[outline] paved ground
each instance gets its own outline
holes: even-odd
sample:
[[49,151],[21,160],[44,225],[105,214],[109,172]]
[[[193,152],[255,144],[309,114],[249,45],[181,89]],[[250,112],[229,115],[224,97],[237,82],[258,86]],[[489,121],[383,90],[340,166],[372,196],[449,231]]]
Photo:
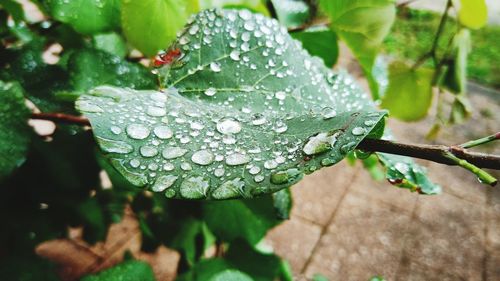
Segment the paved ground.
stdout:
[[[366,280],[375,275],[382,275],[388,280],[500,280],[500,189],[482,186],[473,175],[457,167],[450,167],[428,162],[421,162],[429,171],[431,179],[443,186],[444,194],[437,196],[424,196],[411,193],[406,190],[397,189],[385,182],[374,182],[365,170],[358,166],[352,167],[342,163],[309,176],[292,188],[295,201],[291,219],[270,232],[267,238],[277,253],[288,259],[299,280],[307,280],[317,272],[333,280]],[[475,112],[471,120],[465,124],[444,130],[439,138],[442,144],[457,144],[489,134],[500,130],[500,93],[470,85],[471,99]],[[393,120],[390,124],[398,138],[407,142],[429,143],[424,137],[432,122],[432,117],[417,123],[404,124]],[[499,144],[496,148],[490,145],[482,149],[499,154]]]

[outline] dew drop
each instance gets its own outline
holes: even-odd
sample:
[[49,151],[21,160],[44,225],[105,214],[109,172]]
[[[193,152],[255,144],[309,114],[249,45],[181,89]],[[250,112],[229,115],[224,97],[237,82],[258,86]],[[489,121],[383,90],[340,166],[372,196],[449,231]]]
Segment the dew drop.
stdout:
[[213,153],[208,150],[201,150],[196,152],[192,155],[191,159],[195,164],[202,165],[207,165],[211,164],[214,160],[214,156]]
[[166,159],[174,159],[182,156],[186,154],[188,150],[178,147],[166,147],[162,152],[162,156]]
[[356,127],[352,129],[352,134],[356,136],[363,135],[366,131],[367,130],[361,127]]
[[140,147],[140,154],[144,157],[153,157],[157,155],[158,154],[158,150],[155,147],[151,146],[144,146]]
[[157,126],[159,127],[155,127],[153,131],[156,136],[161,139],[168,139],[172,137],[173,136],[173,132],[172,131],[169,127],[165,126]]
[[181,183],[180,188],[180,193],[182,197],[189,199],[200,199],[206,197],[208,189],[209,189],[209,179],[206,179],[200,176],[195,176],[197,177],[191,177],[187,178]]
[[235,166],[245,164],[251,161],[251,159],[249,156],[239,153],[233,153],[235,154],[228,155],[226,158],[226,164],[231,166]]
[[260,113],[257,113],[252,116],[252,124],[256,126],[262,125],[266,123],[267,120],[266,119],[264,115]]
[[161,176],[156,180],[151,189],[155,192],[162,192],[173,185],[178,178],[178,176],[171,175],[167,175],[165,176]]
[[241,125],[238,121],[233,118],[228,117],[230,118],[224,118],[218,121],[216,126],[218,131],[223,134],[235,134],[240,132],[241,130]]
[[129,124],[126,129],[127,135],[131,138],[141,140],[146,138],[149,136],[150,132],[148,128],[141,124]]
[[153,106],[149,106],[146,112],[149,116],[156,117],[162,117],[166,115],[166,109],[162,107]]
[[258,174],[261,170],[261,168],[257,166],[254,166],[250,168],[249,171],[250,174],[254,175]]
[[269,169],[273,169],[277,167],[278,165],[278,163],[273,159],[269,160],[268,160],[264,162],[264,168]]
[[205,95],[208,96],[214,96],[217,92],[217,90],[215,88],[211,87],[207,89],[204,92]]
[[129,144],[125,142],[106,139],[98,137],[97,138],[97,139],[101,147],[105,152],[112,153],[126,154],[130,153],[134,150],[132,146]]
[[220,72],[221,70],[221,66],[220,64],[216,62],[212,62],[210,65],[210,69],[214,72]]
[[330,107],[324,107],[321,112],[323,119],[327,120],[333,118],[337,115],[336,111],[332,108]]
[[217,189],[212,192],[212,197],[219,200],[222,199],[228,199],[237,197],[245,195],[243,190],[245,185],[241,178],[236,178],[231,180],[230,180],[223,183]]
[[283,91],[279,91],[275,93],[275,97],[279,100],[284,100],[286,97],[286,93]]
[[111,132],[116,135],[120,134],[122,131],[123,130],[119,127],[115,126],[111,126],[110,129]]
[[131,167],[136,168],[138,168],[140,165],[140,161],[137,159],[131,159],[129,163]]

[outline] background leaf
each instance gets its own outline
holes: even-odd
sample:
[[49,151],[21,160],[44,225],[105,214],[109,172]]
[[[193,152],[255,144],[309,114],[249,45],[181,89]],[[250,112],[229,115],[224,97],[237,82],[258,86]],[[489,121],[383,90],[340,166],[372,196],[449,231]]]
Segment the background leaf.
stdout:
[[153,56],[160,50],[167,48],[176,36],[176,32],[182,28],[186,22],[188,17],[192,12],[196,12],[197,2],[192,0],[187,1],[177,0],[122,0],[122,10],[121,19],[124,33],[128,41],[135,47],[147,56]]
[[460,0],[461,6],[459,11],[458,16],[460,23],[464,25],[469,28],[476,29],[483,27],[487,22],[488,16],[486,2],[485,0]]
[[307,50],[312,56],[316,56],[321,58],[326,66],[330,67],[336,64],[339,54],[338,38],[335,33],[328,28],[324,27],[312,27],[314,28],[309,28],[303,31],[291,33],[291,36],[295,39],[299,40],[302,44],[303,48]]
[[126,261],[116,266],[98,273],[99,274],[94,275],[90,275],[85,277],[80,280],[82,281],[156,281],[155,277],[151,268],[147,263],[139,261]]
[[271,0],[272,3],[276,11],[278,19],[280,23],[289,28],[299,27],[304,24],[309,20],[310,14],[310,9],[308,5],[304,1],[284,0]]
[[46,0],[46,4],[52,16],[59,21],[70,24],[77,32],[85,34],[93,34],[115,30],[119,28],[120,24],[120,0],[73,0],[69,1],[65,0]]
[[384,39],[387,36],[394,21],[396,12],[394,0],[360,0],[356,1],[346,0],[338,0],[334,1],[326,0],[320,0],[320,7],[329,17],[331,21],[331,27],[337,34],[349,47],[361,65],[369,83],[372,93],[373,99],[379,99],[379,94],[378,85],[372,75],[373,68],[377,54]]
[[0,181],[7,177],[10,173],[24,162],[31,136],[30,128],[27,123],[30,116],[30,112],[26,106],[21,86],[17,83],[7,83],[0,80]]
[[444,75],[443,85],[453,93],[465,93],[466,89],[467,79],[467,59],[471,48],[470,33],[468,29],[461,29],[455,36],[453,39],[450,61],[448,64],[448,67]]
[[394,62],[389,67],[389,85],[383,97],[381,106],[389,110],[392,116],[405,121],[416,121],[426,116],[432,101],[432,81],[434,73],[433,70],[422,68],[414,69],[400,62]]

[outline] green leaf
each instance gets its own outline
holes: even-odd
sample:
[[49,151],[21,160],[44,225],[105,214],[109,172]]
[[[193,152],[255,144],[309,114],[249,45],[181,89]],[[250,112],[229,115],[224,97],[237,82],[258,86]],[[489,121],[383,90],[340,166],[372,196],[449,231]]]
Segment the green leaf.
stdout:
[[308,5],[304,1],[284,0],[271,0],[272,3],[276,11],[278,19],[280,23],[289,28],[299,27],[305,24],[309,20],[310,14],[310,10]]
[[289,188],[287,188],[279,191],[273,194],[272,193],[274,207],[276,212],[277,217],[282,220],[285,220],[290,218],[290,214],[292,206],[293,205],[291,192]]
[[[181,35],[173,47],[182,49],[181,58],[159,70],[168,89],[160,92],[101,87],[80,98],[77,106],[91,121],[97,141],[115,168],[133,184],[163,193],[169,198],[206,199],[248,198],[277,191],[298,182],[304,174],[313,172],[323,166],[331,166],[344,158],[382,119],[386,112],[378,112],[348,75],[332,73],[318,60],[311,57],[274,21],[241,9],[241,11],[207,11],[200,13]],[[242,41],[234,41],[233,35],[241,34]],[[211,24],[222,25],[222,28],[210,28]]]
[[116,266],[96,274],[87,276],[81,279],[81,281],[152,281],[156,280],[154,276],[153,272],[151,268],[147,263],[133,260],[124,262]]
[[26,106],[23,94],[23,90],[18,83],[6,83],[0,80],[0,181],[5,178],[24,162],[27,153],[31,135],[27,121],[30,116],[30,112]]
[[451,124],[458,124],[462,123],[466,120],[465,119],[469,118],[472,112],[472,107],[467,97],[463,94],[461,95],[457,95],[454,100],[452,104],[449,120]]
[[110,54],[102,51],[91,49],[84,49],[86,50],[75,51],[71,56],[68,62],[68,67],[72,89],[77,94],[85,92],[92,88],[101,85],[110,85],[135,89],[151,89],[156,87],[156,80],[153,74],[142,65],[128,62],[115,55]]
[[[251,280],[259,281],[274,280],[289,280],[287,272],[284,272],[283,261],[277,256],[273,254],[266,254],[258,251],[243,241],[239,240],[231,244],[227,253],[223,259],[219,258],[202,261],[194,266],[192,269],[183,275],[179,276],[177,280],[182,281],[199,281],[210,280],[216,276],[229,270],[242,272],[252,278]],[[227,279],[232,281],[233,279]]]
[[414,69],[400,62],[393,62],[389,68],[389,85],[383,97],[381,106],[389,110],[392,116],[405,121],[415,121],[425,117],[432,101],[432,88],[433,70],[422,68]]
[[237,270],[228,269],[219,273],[218,273],[211,278],[210,281],[252,281],[255,279],[253,279],[247,275]]
[[458,16],[460,23],[471,29],[478,29],[486,25],[488,18],[488,13],[486,4],[486,0],[461,0],[461,6],[459,11]]
[[18,253],[14,253],[17,255],[4,257],[0,261],[0,279],[3,280],[37,281],[58,281],[62,280],[56,275],[56,266],[48,261],[36,256],[34,252],[27,255],[21,255]]
[[[203,253],[198,252],[197,239],[199,235],[203,235],[203,231],[204,223],[201,221],[190,218],[184,221],[181,227],[172,241],[169,246],[180,251],[187,262],[189,266],[193,266],[197,261],[198,259]],[[201,250],[205,250],[203,247]]]
[[406,188],[413,192],[424,194],[432,195],[441,193],[441,187],[433,183],[428,179],[426,169],[416,164],[411,158],[383,153],[376,153],[376,154],[381,162],[386,168],[386,177],[390,183],[401,188]]
[[270,15],[265,4],[265,0],[199,0],[200,4],[201,10],[215,8],[224,8],[243,9],[247,9],[257,13],[260,13],[267,16]]
[[186,22],[188,17],[192,12],[196,12],[197,1],[165,0],[122,0],[122,15],[121,15],[123,30],[128,41],[141,52],[148,56],[153,56],[160,50],[167,48],[171,42],[175,39],[177,32],[183,27]]
[[123,38],[118,34],[113,32],[111,33],[98,34],[93,37],[93,44],[96,49],[102,50],[120,57],[123,58],[127,55],[128,50],[125,42]]
[[14,58],[9,64],[8,70],[0,73],[4,80],[17,80],[26,92],[26,97],[36,105],[41,110],[45,112],[73,112],[74,110],[70,103],[66,104],[56,99],[55,93],[68,89],[68,74],[60,66],[54,65],[49,65],[44,62],[42,56],[45,46],[45,42],[38,40],[34,40],[16,52]]
[[453,39],[451,55],[447,70],[444,75],[443,85],[453,93],[465,93],[466,89],[467,77],[467,59],[471,49],[470,33],[468,29],[463,28],[457,33]]
[[14,21],[19,22],[23,21],[25,17],[23,9],[21,4],[13,0],[0,0],[0,7],[4,8],[12,17]]
[[320,0],[320,7],[329,17],[331,21],[331,27],[343,41],[347,44],[362,67],[364,72],[367,77],[374,99],[379,99],[379,93],[378,86],[372,74],[373,68],[377,54],[384,39],[387,36],[394,21],[396,12],[394,0],[360,0],[356,1],[348,0],[339,0],[335,1],[325,0]]
[[119,28],[120,18],[120,0],[73,0],[69,1],[65,0],[47,0],[46,4],[52,16],[59,21],[69,24],[77,31],[84,34],[93,34],[115,30]]
[[253,245],[257,244],[265,235],[268,230],[280,223],[275,214],[271,198],[269,196],[250,200],[235,200],[216,202],[208,202],[204,205],[203,212],[204,219],[208,227],[216,236],[225,241],[232,241],[238,238],[244,239]]
[[294,32],[290,35],[295,39],[301,41],[302,45],[312,56],[316,56],[322,59],[326,66],[332,66],[336,64],[338,58],[339,52],[338,39],[336,34],[328,28],[324,27],[312,27],[300,32]]

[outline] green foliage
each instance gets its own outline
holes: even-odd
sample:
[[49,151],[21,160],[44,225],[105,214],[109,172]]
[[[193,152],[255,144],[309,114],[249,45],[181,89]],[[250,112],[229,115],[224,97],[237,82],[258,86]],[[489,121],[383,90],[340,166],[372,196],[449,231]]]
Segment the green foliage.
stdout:
[[174,0],[122,0],[122,9],[121,20],[124,33],[128,41],[135,47],[148,56],[153,56],[160,50],[167,48],[175,38],[176,32],[184,26],[190,13],[196,11],[197,1],[189,0],[190,1]]
[[329,17],[331,21],[330,26],[349,47],[361,65],[368,80],[374,99],[379,99],[379,94],[378,85],[372,75],[373,68],[377,54],[384,39],[387,36],[394,21],[396,12],[394,0],[363,0],[359,1],[343,0],[332,1],[326,0],[320,0],[320,6]]
[[128,51],[126,43],[122,37],[116,33],[113,32],[109,33],[98,34],[93,37],[93,44],[95,48],[123,58],[128,54]]
[[94,34],[118,29],[120,21],[120,0],[73,0],[69,1],[65,0],[45,0],[45,2],[47,9],[54,18],[70,25],[77,31],[84,34]]
[[434,70],[422,68],[414,69],[400,62],[393,62],[389,68],[389,85],[383,97],[381,106],[389,110],[391,115],[400,119],[407,121],[414,121],[425,117],[432,101],[432,80],[434,76]]
[[448,64],[448,68],[444,75],[444,86],[454,93],[465,93],[466,89],[467,75],[467,58],[470,52],[471,46],[470,38],[470,34],[469,30],[465,29],[461,29],[455,36],[453,39],[451,56],[450,57],[450,61]]
[[304,1],[284,0],[271,0],[272,3],[276,11],[277,17],[281,24],[287,27],[292,28],[299,27],[305,24],[309,20],[310,16],[310,9],[308,5]]
[[0,80],[0,180],[6,178],[10,173],[24,162],[31,136],[30,130],[27,123],[30,113],[24,103],[23,91],[18,83],[6,83]]
[[95,275],[90,275],[85,277],[80,280],[82,281],[156,281],[155,277],[151,268],[148,264],[144,262],[136,261],[133,260],[124,262],[116,266],[101,272]]
[[[430,49],[435,37],[438,24],[440,19],[440,15],[432,12],[415,10],[408,10],[399,13],[393,28],[384,43],[384,50],[389,53],[401,59],[417,60],[426,52]],[[468,78],[485,85],[496,87],[500,87],[500,77],[498,73],[500,70],[500,45],[496,43],[496,38],[500,37],[500,26],[488,25],[481,29],[470,31],[471,35],[471,45],[470,54],[467,59],[467,70]],[[442,38],[439,42],[437,53],[438,57],[443,57],[445,51],[449,42],[453,40],[453,37],[457,29],[456,22],[453,18],[448,18],[444,30],[442,34]],[[424,66],[428,67],[432,65],[432,60],[427,60]]]
[[316,56],[321,58],[326,66],[332,66],[336,64],[339,54],[339,50],[338,41],[337,37],[335,33],[329,29],[324,27],[313,27],[303,31],[291,33],[291,36],[295,39],[301,41],[303,48],[307,50],[310,55]]

